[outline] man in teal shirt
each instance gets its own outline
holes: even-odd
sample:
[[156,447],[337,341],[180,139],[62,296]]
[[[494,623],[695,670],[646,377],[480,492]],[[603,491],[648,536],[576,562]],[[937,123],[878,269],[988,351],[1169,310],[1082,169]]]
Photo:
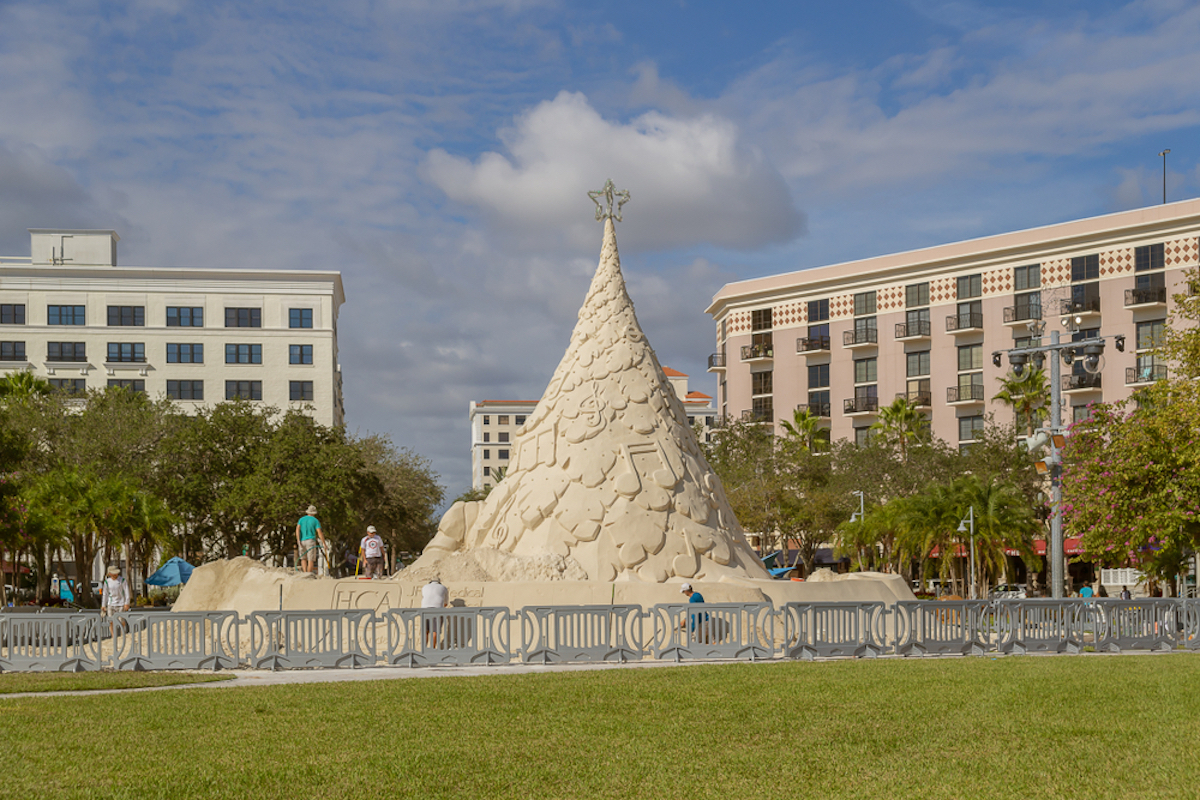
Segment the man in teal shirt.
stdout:
[[302,571],[312,573],[316,571],[318,552],[318,540],[321,548],[327,547],[319,520],[315,517],[317,507],[310,505],[307,510],[307,514],[299,520],[296,529],[297,544],[301,563]]

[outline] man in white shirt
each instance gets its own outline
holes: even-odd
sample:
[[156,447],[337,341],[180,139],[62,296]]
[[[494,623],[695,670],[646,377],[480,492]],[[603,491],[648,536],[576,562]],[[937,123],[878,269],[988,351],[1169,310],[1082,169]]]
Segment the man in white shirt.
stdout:
[[377,579],[383,576],[384,555],[382,538],[378,535],[374,526],[368,526],[366,536],[361,540],[359,555],[364,561],[364,576],[368,579]]
[[131,603],[131,592],[127,583],[121,575],[119,567],[113,565],[108,567],[106,579],[102,582],[101,599],[101,611],[110,617],[110,632],[115,632],[115,622],[112,621],[115,614],[129,611]]
[[[448,590],[436,576],[422,589],[422,609],[436,609],[446,607],[449,601]],[[425,630],[426,646],[437,648],[438,633],[442,620],[437,618],[440,615],[432,615],[434,619],[426,618],[424,626]]]

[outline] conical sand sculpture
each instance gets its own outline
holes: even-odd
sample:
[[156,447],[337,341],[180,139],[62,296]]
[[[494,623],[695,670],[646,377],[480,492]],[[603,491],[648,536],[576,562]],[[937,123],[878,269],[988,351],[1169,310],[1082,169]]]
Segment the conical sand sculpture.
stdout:
[[621,272],[614,227],[629,192],[616,192],[610,180],[602,191],[589,193],[597,205],[596,218],[605,222],[600,261],[567,350],[532,417],[517,434],[507,475],[483,502],[455,504],[443,518],[438,533],[413,568],[435,567],[453,554],[489,554],[511,560],[559,557],[568,567],[562,577],[591,581],[636,580],[661,583],[671,579],[770,578],[747,543],[718,479],[704,459],[685,412],[638,323]]

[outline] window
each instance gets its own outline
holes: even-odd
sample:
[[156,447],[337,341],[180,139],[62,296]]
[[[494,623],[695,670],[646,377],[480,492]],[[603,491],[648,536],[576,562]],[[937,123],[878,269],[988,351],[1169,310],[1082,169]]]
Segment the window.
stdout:
[[958,378],[959,400],[979,399],[983,399],[980,391],[983,386],[983,372],[974,372],[972,373],[959,373]]
[[6,324],[25,325],[25,304],[0,304],[0,324]]
[[751,331],[772,330],[772,309],[757,309],[751,311]]
[[982,301],[978,300],[957,303],[957,323],[958,329],[982,327],[983,323],[982,318]]
[[984,425],[984,417],[980,415],[959,418],[959,441],[973,441],[977,439],[980,433],[982,433]]
[[773,403],[773,398],[770,396],[752,398],[752,408],[753,420],[757,422],[774,422]]
[[872,315],[876,313],[876,292],[870,291],[871,292],[858,293],[854,295],[854,316]]
[[866,359],[856,359],[854,363],[855,384],[876,382],[877,378],[877,358],[868,358]]
[[483,418],[483,425],[490,425],[490,416],[488,415],[484,415]]
[[854,391],[855,395],[855,406],[857,410],[864,411],[872,411],[877,410],[878,406],[877,386],[873,384],[872,385],[856,386]]
[[1098,254],[1075,257],[1071,258],[1071,280],[1074,282],[1090,280],[1098,280],[1099,276],[1099,267]]
[[166,323],[168,327],[203,327],[203,307],[167,307],[166,312]]
[[499,432],[498,439],[498,443],[509,443],[509,432]]
[[508,415],[499,415],[497,418],[497,424],[502,425],[506,425],[510,424],[510,419]]
[[773,390],[773,371],[756,372],[751,375],[752,383],[752,395],[762,395],[771,394]]
[[1037,347],[1041,346],[1041,337],[1018,336],[1014,337],[1013,346],[1015,348],[1024,348]]
[[56,362],[87,362],[86,345],[82,342],[49,342],[47,346],[47,361]]
[[1015,315],[1014,320],[1018,320],[1041,319],[1041,295],[1040,291],[1032,291],[1015,295]]
[[1135,248],[1135,272],[1141,272],[1153,270],[1160,270],[1164,268],[1164,246],[1162,243]]
[[822,324],[808,326],[808,338],[810,341],[819,342],[823,347],[827,349],[829,344],[830,327],[827,322]]
[[488,432],[484,432],[483,435],[483,442],[487,443],[490,442],[490,433]]
[[180,400],[203,400],[203,381],[199,380],[168,380],[166,394],[168,398]]
[[906,311],[906,324],[908,328],[908,335],[929,335],[930,331],[930,309],[926,308],[912,310]]
[[225,363],[230,364],[262,364],[262,344],[227,344],[225,348]]
[[515,418],[515,423],[517,426],[521,426],[525,424],[526,420],[526,416],[522,415],[516,415]]
[[830,387],[830,364],[808,365],[808,389]]
[[509,450],[505,449],[500,449],[497,454],[499,460],[509,460]]
[[145,354],[144,343],[116,343],[110,342],[107,346],[107,362],[111,363],[126,362],[143,363],[146,361]]
[[867,341],[872,341],[876,338],[872,334],[877,334],[877,319],[873,316],[854,319],[854,324],[855,338],[856,342]]
[[167,363],[204,363],[202,343],[167,343]]
[[484,466],[483,469],[483,474],[486,478],[486,476],[490,476],[490,466]]
[[313,401],[313,381],[289,381],[289,401]]
[[[1165,289],[1165,273],[1161,272],[1150,272],[1135,276],[1135,288],[1139,290],[1158,289]],[[1165,301],[1165,291],[1160,294]]]
[[1019,292],[1040,288],[1040,264],[1018,267],[1014,268],[1014,291]]
[[225,308],[225,327],[249,327],[258,328],[262,327],[261,322],[261,308]]
[[807,315],[809,323],[814,322],[824,321],[829,319],[829,300],[827,299],[808,301],[807,311]]
[[86,379],[82,378],[68,378],[64,379],[54,378],[50,378],[48,381],[52,388],[58,391],[70,394],[82,394],[86,392]]
[[906,373],[907,377],[929,376],[930,372],[930,351],[920,351],[906,354]]
[[0,361],[12,362],[26,360],[26,350],[24,341],[2,341],[0,344]]
[[76,325],[81,326],[86,324],[85,319],[85,307],[81,305],[77,306],[57,306],[53,305],[48,307],[47,316],[47,325]]
[[142,379],[109,379],[106,384],[110,388],[120,388],[129,389],[135,392],[145,393],[145,381]]
[[144,311],[144,306],[107,306],[108,326],[112,327],[119,326],[145,326]]
[[1098,282],[1071,285],[1071,304],[1069,313],[1074,313],[1082,311],[1100,311],[1100,286]]
[[957,299],[962,300],[981,297],[982,293],[981,274],[976,274],[967,276],[960,276],[957,280]]
[[1152,349],[1158,347],[1161,341],[1165,328],[1165,320],[1155,320],[1153,321],[1143,322],[1137,323],[1136,332],[1136,349],[1140,351]]
[[929,305],[929,282],[906,286],[906,308],[914,308]]
[[311,365],[313,362],[313,345],[289,345],[289,364],[296,364]]
[[982,344],[958,346],[958,371],[977,370],[983,369],[983,348]]
[[830,391],[827,390],[823,391],[809,391],[808,398],[809,412],[818,416],[830,416],[830,410],[829,408],[831,401]]
[[309,329],[313,328],[313,309],[309,308],[291,308],[289,311],[289,328],[300,328]]
[[262,400],[262,381],[225,381],[225,392],[226,400],[235,400],[239,399],[250,400]]
[[482,451],[483,455],[483,459],[486,460],[490,459],[490,451],[489,449],[485,449]]
[[1072,406],[1072,422],[1076,424],[1091,419],[1092,415],[1092,409],[1090,405]]
[[855,433],[855,444],[859,447],[865,447],[869,445],[872,437],[872,429],[869,427],[859,427],[854,429]]

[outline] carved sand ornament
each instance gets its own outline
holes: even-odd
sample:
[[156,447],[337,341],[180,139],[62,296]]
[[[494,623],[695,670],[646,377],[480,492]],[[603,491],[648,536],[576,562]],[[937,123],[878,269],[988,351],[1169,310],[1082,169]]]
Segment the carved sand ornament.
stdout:
[[483,502],[454,505],[445,515],[437,535],[413,567],[433,566],[448,557],[462,555],[487,550],[533,560],[552,554],[568,561],[571,575],[586,574],[588,581],[626,580],[660,583],[673,579],[770,578],[739,527],[720,482],[703,457],[682,404],[672,388],[638,322],[621,271],[614,225],[630,195],[608,180],[601,190],[588,193],[604,226],[600,260],[568,346],[535,411],[517,434],[507,474]]

